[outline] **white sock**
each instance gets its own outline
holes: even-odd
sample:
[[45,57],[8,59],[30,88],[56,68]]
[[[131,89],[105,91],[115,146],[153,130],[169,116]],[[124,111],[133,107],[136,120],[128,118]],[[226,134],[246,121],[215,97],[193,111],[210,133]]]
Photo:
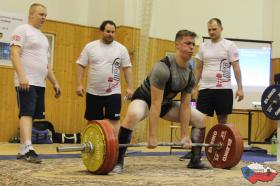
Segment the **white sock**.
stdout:
[[22,155],[26,154],[29,150],[29,145],[21,144],[20,147],[20,154]]
[[22,155],[26,154],[29,150],[34,150],[34,149],[32,145],[31,141],[26,141],[25,143],[20,145],[20,154]]

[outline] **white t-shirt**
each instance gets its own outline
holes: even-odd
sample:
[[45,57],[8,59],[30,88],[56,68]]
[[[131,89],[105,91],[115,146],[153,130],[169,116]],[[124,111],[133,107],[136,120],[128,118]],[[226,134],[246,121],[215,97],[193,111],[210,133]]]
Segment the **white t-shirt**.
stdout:
[[206,42],[205,42],[200,46],[199,51],[196,57],[203,62],[203,68],[201,78],[199,84],[199,89],[231,89],[231,73],[230,69],[231,67],[231,63],[239,60],[238,50],[235,44],[231,41],[224,39],[214,44],[211,40]]
[[[30,85],[45,87],[46,85],[45,79],[48,73],[48,66],[49,48],[49,44],[47,39],[45,35],[38,29],[28,24],[24,24],[16,28],[12,34],[12,39],[10,45],[16,45],[21,47],[20,60],[24,69],[26,77]],[[17,73],[15,73],[15,86],[19,86],[19,81]]]
[[76,63],[85,66],[89,66],[88,73],[87,89],[87,93],[95,95],[103,96],[115,94],[121,94],[120,77],[120,67],[131,67],[131,62],[128,53],[127,49],[121,44],[115,41],[109,44],[104,44],[101,40],[97,40],[87,44],[84,48],[79,58]]

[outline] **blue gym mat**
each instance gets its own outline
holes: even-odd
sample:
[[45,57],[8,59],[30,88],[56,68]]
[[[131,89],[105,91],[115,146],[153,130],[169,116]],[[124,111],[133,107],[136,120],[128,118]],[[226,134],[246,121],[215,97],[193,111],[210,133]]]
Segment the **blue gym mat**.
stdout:
[[[250,162],[256,162],[260,163],[270,161],[276,161],[276,157],[274,156],[269,155],[264,151],[246,151],[248,152],[244,152],[242,156],[242,160]],[[171,154],[168,152],[150,152],[132,151],[131,153],[129,150],[127,155],[128,157],[139,156],[168,156]],[[39,154],[40,158],[45,159],[65,158],[81,158],[81,155],[79,154]],[[16,159],[16,155],[0,155],[0,160],[12,160]],[[172,152],[171,156],[172,155],[181,156],[187,153],[183,152]]]

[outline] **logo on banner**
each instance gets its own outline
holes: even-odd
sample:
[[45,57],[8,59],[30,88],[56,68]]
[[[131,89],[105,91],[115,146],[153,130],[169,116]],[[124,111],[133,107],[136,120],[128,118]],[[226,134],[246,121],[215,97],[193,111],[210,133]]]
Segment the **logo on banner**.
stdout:
[[268,167],[264,167],[263,165],[256,163],[254,163],[242,168],[241,169],[244,178],[245,178],[250,182],[254,184],[255,183],[258,181],[264,182],[268,182],[273,180],[278,173],[273,169]]

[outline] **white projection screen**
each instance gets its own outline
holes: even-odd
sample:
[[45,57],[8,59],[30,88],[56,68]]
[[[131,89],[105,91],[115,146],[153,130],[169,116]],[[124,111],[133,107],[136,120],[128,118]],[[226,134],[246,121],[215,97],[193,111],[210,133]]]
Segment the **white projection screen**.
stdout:
[[[233,109],[253,109],[255,104],[255,103],[260,104],[261,98],[263,92],[270,84],[270,79],[271,73],[270,69],[271,63],[272,41],[244,40],[246,39],[239,39],[225,38],[233,41],[237,45],[240,58],[240,62],[239,60],[242,75],[242,79],[244,94],[245,95],[244,100],[240,102],[234,101]],[[231,67],[231,82],[233,90],[234,96],[237,88],[237,86],[233,70]],[[203,37],[203,42],[204,42],[210,39],[209,37]]]

